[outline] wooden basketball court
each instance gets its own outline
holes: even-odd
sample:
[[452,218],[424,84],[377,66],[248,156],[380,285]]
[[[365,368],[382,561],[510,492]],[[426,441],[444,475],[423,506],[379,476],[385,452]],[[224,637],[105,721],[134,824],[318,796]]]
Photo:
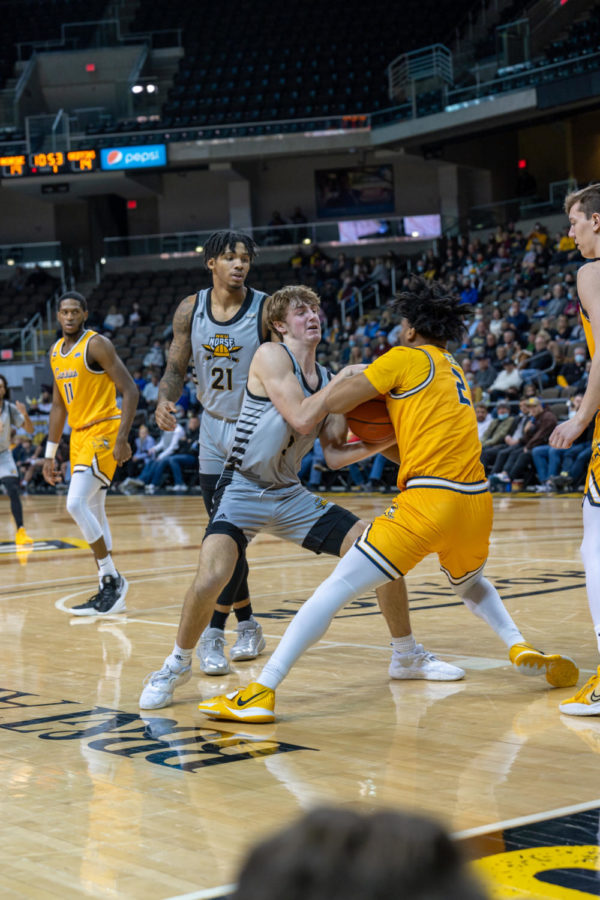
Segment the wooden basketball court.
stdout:
[[[413,632],[429,649],[467,669],[465,681],[453,683],[391,682],[387,674],[390,652],[386,628],[373,596],[366,596],[340,612],[325,638],[305,655],[279,690],[276,725],[243,727],[212,723],[196,710],[198,700],[254,680],[301,602],[331,570],[335,562],[262,535],[249,547],[253,604],[268,641],[262,659],[237,665],[235,673],[220,679],[197,675],[177,693],[174,706],[141,714],[137,704],[144,677],[159,666],[173,645],[182,597],[193,572],[206,518],[200,496],[110,497],[107,506],[113,532],[115,561],[130,583],[126,614],[88,619],[70,617],[65,610],[95,592],[95,568],[60,495],[24,497],[26,528],[37,541],[34,551],[15,551],[7,498],[1,498],[3,512],[0,553],[0,641],[3,677],[0,686],[0,769],[2,788],[0,897],[198,898],[224,896],[249,845],[314,805],[325,803],[408,808],[434,814],[463,839],[496,884],[496,897],[597,897],[600,720],[561,717],[556,704],[574,691],[550,689],[544,678],[522,678],[510,666],[504,644],[453,595],[432,556],[408,576]],[[581,497],[516,497],[499,494],[488,573],[529,641],[571,655],[581,666],[581,685],[595,669],[597,658],[578,549],[581,538]],[[335,499],[368,519],[386,507],[386,496],[335,494]],[[567,868],[587,870],[596,891],[562,885],[551,872]],[[537,834],[545,821],[558,821],[541,839],[545,855],[527,855],[521,837],[530,825]],[[572,830],[572,817],[584,816],[587,830]]]

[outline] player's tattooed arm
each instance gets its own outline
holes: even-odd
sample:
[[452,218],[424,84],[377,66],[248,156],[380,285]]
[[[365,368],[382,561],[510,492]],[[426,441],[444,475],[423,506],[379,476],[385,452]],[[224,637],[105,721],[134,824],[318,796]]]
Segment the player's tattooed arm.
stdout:
[[192,295],[184,299],[176,309],[173,320],[173,336],[170,346],[165,371],[159,384],[158,400],[155,415],[156,422],[162,430],[173,431],[176,425],[175,405],[183,390],[185,378],[192,351],[191,338],[191,326],[196,296]]

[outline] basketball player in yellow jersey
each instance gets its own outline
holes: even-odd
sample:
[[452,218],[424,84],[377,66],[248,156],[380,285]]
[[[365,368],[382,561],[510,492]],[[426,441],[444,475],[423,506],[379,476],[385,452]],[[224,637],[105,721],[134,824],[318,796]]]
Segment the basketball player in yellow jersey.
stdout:
[[463,326],[457,298],[448,295],[442,284],[416,277],[398,299],[396,308],[401,317],[400,346],[390,350],[363,371],[330,388],[326,403],[329,412],[343,413],[383,393],[396,434],[400,463],[398,485],[400,492],[389,508],[368,527],[325,582],[300,609],[256,683],[241,691],[202,702],[198,708],[211,717],[263,723],[274,720],[274,692],[300,654],[323,635],[338,610],[364,593],[403,576],[428,554],[436,553],[453,589],[472,612],[488,623],[509,648],[509,660],[524,674],[544,673],[551,686],[563,687],[575,684],[579,673],[574,661],[556,654],[546,654],[526,643],[491,583],[483,575],[493,518],[492,503],[480,458],[481,448],[471,395],[461,368],[445,348],[448,340],[461,341]]
[[[600,651],[600,418],[597,414],[600,407],[600,353],[596,352],[600,344],[600,184],[596,183],[568,195],[565,199],[565,207],[570,223],[569,237],[573,238],[578,249],[587,262],[577,271],[577,289],[582,320],[589,352],[592,361],[587,385],[581,405],[573,418],[557,426],[550,438],[550,445],[560,449],[568,448],[596,416],[592,445],[592,454],[587,475],[583,504],[583,537],[581,552],[585,570],[588,601],[598,647]],[[600,715],[600,665],[596,674],[570,699],[560,704],[560,711],[565,714],[583,716]]]
[[[136,385],[108,339],[85,327],[88,312],[85,297],[71,290],[61,297],[58,306],[58,319],[64,335],[50,349],[50,363],[54,377],[53,396],[43,472],[45,480],[54,485],[59,479],[54,460],[67,416],[71,430],[70,447],[71,479],[67,496],[67,509],[76,522],[94,554],[99,576],[100,590],[86,602],[69,610],[75,615],[103,615],[123,611],[128,585],[126,579],[117,572],[111,556],[112,539],[105,511],[106,494],[116,468],[131,457],[131,449],[127,440],[137,406],[138,392]],[[122,395],[122,411],[116,404],[116,388]]]

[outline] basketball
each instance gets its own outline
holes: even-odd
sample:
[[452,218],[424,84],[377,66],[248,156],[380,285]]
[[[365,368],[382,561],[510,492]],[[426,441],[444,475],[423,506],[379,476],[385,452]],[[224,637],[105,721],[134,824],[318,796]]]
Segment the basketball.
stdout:
[[361,440],[368,442],[376,442],[385,440],[394,435],[394,429],[387,412],[386,404],[384,396],[380,396],[362,403],[346,414],[346,418],[349,429]]

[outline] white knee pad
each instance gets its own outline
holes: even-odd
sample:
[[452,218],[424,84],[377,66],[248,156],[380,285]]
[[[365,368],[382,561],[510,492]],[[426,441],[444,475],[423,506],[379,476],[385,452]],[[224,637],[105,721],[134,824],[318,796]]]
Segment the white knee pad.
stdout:
[[79,527],[85,540],[89,543],[93,543],[103,536],[102,526],[90,508],[90,503],[101,486],[100,482],[95,478],[90,469],[83,472],[74,473],[70,483],[66,504],[67,510]]
[[90,510],[101,526],[106,547],[109,552],[112,548],[112,537],[107,517],[106,518],[105,506],[107,491],[106,487],[101,487],[92,498],[89,504]]

